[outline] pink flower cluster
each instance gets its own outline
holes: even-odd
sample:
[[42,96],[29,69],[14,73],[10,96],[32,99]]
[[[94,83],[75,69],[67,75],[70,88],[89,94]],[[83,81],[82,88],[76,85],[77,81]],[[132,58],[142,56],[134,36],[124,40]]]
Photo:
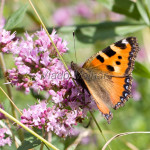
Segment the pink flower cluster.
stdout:
[[15,33],[11,34],[10,31],[6,31],[5,29],[1,29],[0,27],[0,52],[5,52],[6,53],[7,52],[8,53],[11,49],[15,43],[14,41],[13,43],[13,41],[15,37]]
[[138,89],[138,84],[134,79],[132,86],[132,90],[131,90],[133,98],[135,101],[139,101],[141,98],[141,94],[138,92],[137,87]]
[[92,18],[92,5],[88,4],[90,5],[88,5],[84,3],[79,3],[74,7],[72,6],[68,7],[70,6],[66,7],[62,7],[57,9],[56,10],[53,15],[53,19],[55,24],[59,26],[69,25],[73,24],[74,21],[73,20],[74,17],[77,16],[81,16],[83,18],[87,19]]
[[5,24],[6,21],[4,17],[2,17],[0,21],[0,30],[4,28]]
[[[36,105],[32,106],[27,110],[25,109],[21,118],[21,122],[30,127],[43,128],[48,132],[51,131],[62,137],[70,136],[75,134],[74,126],[82,122],[86,116],[88,111],[97,108],[95,102],[91,100],[90,95],[87,91],[83,90],[82,87],[76,87],[73,82],[63,65],[61,61],[58,59],[58,55],[55,50],[52,44],[44,30],[41,30],[31,35],[25,34],[26,39],[16,40],[14,46],[10,51],[14,56],[15,64],[17,67],[10,70],[7,70],[6,75],[8,80],[19,89],[24,90],[27,94],[32,89],[36,92],[45,91],[50,99],[52,100],[54,106],[47,107],[46,103],[42,102]],[[50,35],[61,55],[68,51],[67,42],[62,40],[63,39],[59,37],[54,30],[51,35]],[[74,76],[73,72],[74,71],[70,70],[73,76]]]
[[[65,5],[63,1],[65,0],[60,0],[59,1],[59,6],[57,5],[56,4],[57,8],[53,10],[55,10],[55,11],[53,15],[53,20],[55,25],[60,26],[72,25],[77,23],[78,25],[78,20],[80,20],[80,23],[84,21],[85,23],[88,19],[88,23],[91,22],[91,23],[96,22],[100,22],[105,21],[109,19],[111,21],[120,21],[126,18],[123,15],[112,12],[110,12],[110,13],[101,7],[100,6],[98,2],[99,1],[92,0],[94,1],[76,1],[73,6],[70,2],[72,1],[68,1],[69,2]],[[54,1],[58,1],[59,0],[56,0]],[[68,2],[67,1],[67,0],[64,1]],[[62,2],[62,6],[61,4]]]
[[[31,88],[35,90],[48,91],[52,88],[53,84],[59,86],[64,84],[62,79],[55,77],[57,78],[53,80],[52,76],[51,75],[60,73],[65,72],[65,69],[63,65],[59,59],[57,58],[58,56],[50,40],[44,30],[41,30],[30,36],[29,34],[25,33],[26,40],[22,39],[21,41],[17,41],[17,45],[16,43],[13,48],[12,46],[11,52],[14,54],[15,63],[17,67],[7,71],[6,75],[9,81],[19,89],[22,90],[26,90],[24,91],[29,92]],[[66,46],[67,42],[62,40],[62,38],[58,37],[56,34],[55,30],[51,33],[51,37],[54,42],[60,53],[61,54],[65,53],[68,49]]]
[[6,128],[0,128],[0,147],[3,146],[5,146],[7,143],[10,147],[11,146],[11,142],[12,144],[11,139],[8,135],[8,129]]
[[44,128],[47,132],[52,131],[57,135],[61,137],[65,137],[69,136],[74,135],[76,134],[76,130],[74,128],[75,125],[82,122],[86,116],[87,111],[88,109],[84,105],[86,105],[90,107],[89,103],[91,102],[86,99],[83,105],[83,102],[79,101],[78,102],[74,101],[74,102],[70,100],[70,101],[65,100],[57,105],[56,104],[51,107],[47,107],[47,105],[45,101],[43,101],[36,105],[31,106],[28,110],[24,109],[23,112],[23,114],[21,118],[21,122],[29,127],[36,127],[40,129]]
[[[87,5],[88,4],[82,3],[80,2],[76,7],[76,11],[77,15],[78,15],[84,18],[91,18],[93,14],[92,13],[92,8]],[[91,5],[90,4],[90,6],[91,6]]]

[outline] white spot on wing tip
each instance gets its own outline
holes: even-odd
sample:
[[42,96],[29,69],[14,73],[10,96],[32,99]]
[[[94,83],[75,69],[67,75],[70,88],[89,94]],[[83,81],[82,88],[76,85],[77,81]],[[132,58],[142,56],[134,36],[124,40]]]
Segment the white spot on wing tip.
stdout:
[[128,44],[128,42],[125,38],[124,40],[123,38],[122,43],[127,44]]

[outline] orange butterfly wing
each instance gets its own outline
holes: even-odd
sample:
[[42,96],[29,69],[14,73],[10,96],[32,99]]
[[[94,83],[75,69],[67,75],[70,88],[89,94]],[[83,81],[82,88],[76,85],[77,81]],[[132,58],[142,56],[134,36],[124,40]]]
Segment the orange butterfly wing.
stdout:
[[121,106],[124,106],[124,104],[128,99],[129,98],[131,97],[131,91],[132,83],[132,79],[131,74],[130,76],[118,78],[119,77],[112,77],[111,82],[112,80],[112,86],[108,86],[106,85],[105,87],[108,92],[110,96],[110,98],[113,104],[113,108],[116,109],[117,109]]
[[[88,89],[94,99],[96,103],[98,108],[105,118],[105,120],[106,118],[109,124],[111,122],[109,121],[113,118],[113,114],[110,111],[109,106],[113,107],[113,103],[111,102],[109,94],[105,89],[104,87],[100,86],[99,82],[101,82],[101,84],[104,84],[103,80],[102,82],[96,79],[90,80],[85,80],[87,79],[83,77],[84,82]],[[105,98],[105,102],[104,100]]]

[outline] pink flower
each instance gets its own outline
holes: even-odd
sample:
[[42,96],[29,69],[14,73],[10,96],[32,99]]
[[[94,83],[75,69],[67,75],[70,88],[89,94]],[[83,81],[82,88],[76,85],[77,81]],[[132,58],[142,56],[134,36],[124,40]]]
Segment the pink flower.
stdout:
[[110,14],[109,12],[110,20],[115,21],[120,21],[124,19],[125,17],[124,16],[114,12],[110,12]]
[[87,136],[82,138],[81,143],[81,144],[86,145],[91,143],[91,142],[97,145],[98,144],[98,140],[97,139],[96,134],[88,134]]
[[[21,117],[21,122],[29,127],[35,127],[40,129],[44,128],[47,132],[52,131],[57,135],[61,137],[65,137],[69,136],[74,135],[76,134],[76,130],[74,128],[77,124],[82,122],[82,121],[86,115],[87,114],[83,114],[84,106],[79,102],[73,103],[79,106],[75,109],[72,109],[70,106],[72,105],[67,105],[67,104],[64,99],[64,101],[59,103],[60,104],[55,104],[51,107],[47,107],[47,106],[46,102],[43,101],[38,104],[31,106],[30,107],[28,110],[24,109],[23,111],[23,115]],[[87,104],[88,105],[90,102],[87,103]],[[82,106],[82,110],[81,108]]]
[[5,24],[5,20],[3,16],[2,19],[0,21],[0,30],[3,29],[3,28]]
[[[21,122],[30,127],[33,127],[41,129],[44,128],[47,132],[52,131],[59,136],[64,137],[68,136],[75,135],[74,126],[82,122],[87,115],[87,112],[97,108],[95,102],[91,100],[89,93],[81,87],[76,87],[73,82],[61,61],[58,59],[58,55],[55,49],[44,30],[43,29],[31,35],[25,33],[25,39],[22,38],[15,46],[16,47],[9,50],[13,53],[16,67],[6,72],[7,79],[20,90],[25,91],[27,94],[32,88],[35,92],[39,91],[43,91],[48,94],[49,94],[47,98],[51,99],[53,104],[51,107],[47,107],[47,104],[44,102],[39,102],[39,104],[31,106],[28,110],[26,109],[23,110],[23,114],[21,118]],[[62,55],[68,51],[67,42],[57,35],[55,29],[50,35],[59,51],[61,55]],[[73,77],[75,73],[70,69]]]
[[[26,36],[26,40],[22,39],[21,41],[18,41],[17,46],[15,44],[15,48],[10,49],[14,56],[15,63],[17,67],[17,69],[8,70],[6,74],[7,75],[7,79],[12,82],[12,84],[16,85],[18,89],[27,91],[26,92],[26,93],[30,91],[31,88],[35,90],[50,90],[51,86],[54,85],[60,86],[58,85],[63,84],[63,80],[58,78],[52,79],[52,75],[57,74],[59,74],[66,71],[63,65],[59,59],[54,57],[58,57],[58,55],[50,40],[44,30],[43,29],[40,31],[38,31],[34,34],[30,35],[26,33],[25,36]],[[57,35],[55,30],[52,31],[51,37],[56,45],[61,55],[62,54],[68,51],[67,45],[67,42],[63,40]]]
[[131,92],[132,92],[133,99],[136,101],[139,101],[141,99],[141,95],[137,90],[137,86],[138,86],[136,81],[133,81],[132,88]]
[[147,57],[146,52],[144,47],[142,47],[137,56],[137,60],[141,62],[145,61]]
[[14,45],[13,41],[14,43],[13,39],[15,39],[15,33],[11,34],[11,32],[9,31],[4,30],[6,29],[0,29],[0,43],[1,51],[7,53],[9,53],[11,48],[12,48],[12,45]]
[[76,13],[81,16],[85,18],[90,18],[92,15],[91,7],[87,5],[84,3],[79,3],[76,7]]
[[62,8],[57,9],[53,16],[54,22],[56,25],[60,26],[71,25],[73,22],[72,17],[72,13],[71,9],[70,9],[66,7]]
[[7,143],[10,147],[12,143],[11,141],[11,138],[7,135],[10,135],[8,133],[8,129],[6,128],[0,128],[0,147],[2,147],[6,145]]

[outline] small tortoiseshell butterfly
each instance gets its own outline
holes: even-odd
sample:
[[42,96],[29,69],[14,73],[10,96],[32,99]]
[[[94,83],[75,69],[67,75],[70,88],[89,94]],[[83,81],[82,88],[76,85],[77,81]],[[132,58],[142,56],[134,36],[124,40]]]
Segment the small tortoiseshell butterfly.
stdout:
[[97,106],[102,113],[105,118],[110,124],[110,120],[113,118],[113,114],[110,112],[109,108],[111,107],[117,110],[120,106],[124,106],[124,104],[131,96],[132,77],[132,73],[136,56],[139,50],[139,47],[137,41],[135,37],[129,37],[124,39],[123,39],[109,46],[91,57],[84,63],[82,67],[80,67],[76,64],[72,62],[71,63],[71,67],[75,72],[76,79],[78,83],[92,95],[97,105]]

